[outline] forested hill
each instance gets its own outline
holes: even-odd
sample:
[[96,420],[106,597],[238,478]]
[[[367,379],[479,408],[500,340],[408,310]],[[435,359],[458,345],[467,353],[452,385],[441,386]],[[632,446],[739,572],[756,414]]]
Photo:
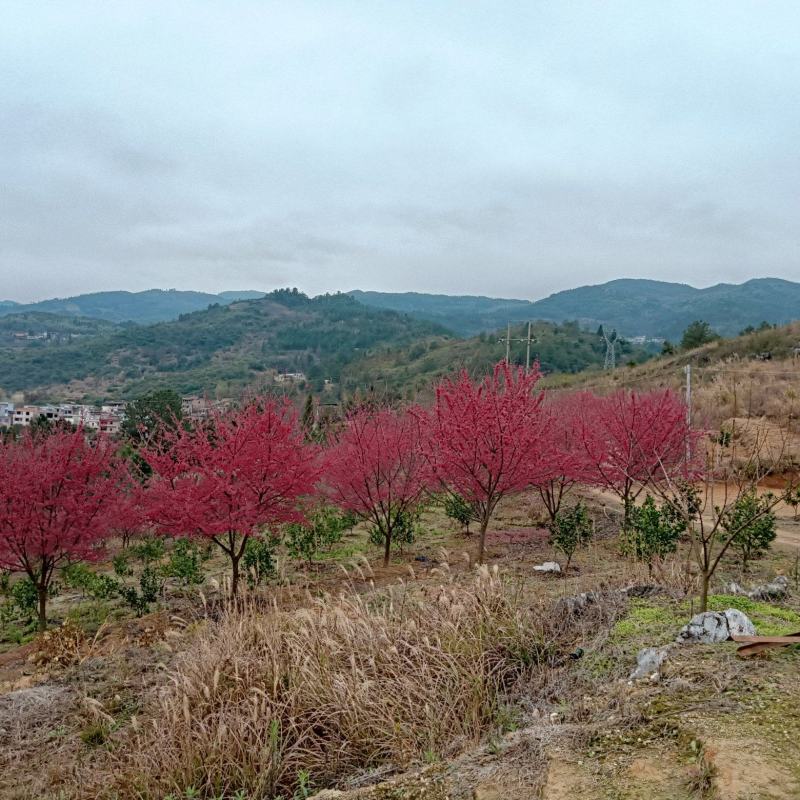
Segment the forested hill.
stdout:
[[[507,333],[503,330],[466,339],[436,336],[402,348],[396,348],[353,362],[342,370],[345,388],[370,386],[393,393],[411,395],[428,390],[437,378],[462,368],[475,375],[485,375],[505,354],[505,343],[499,340]],[[576,323],[559,324],[538,321],[532,327],[531,359],[539,362],[543,373],[576,373],[594,367],[603,367],[606,345],[596,332],[582,331]],[[511,362],[520,365],[525,364],[527,325],[512,326]],[[620,363],[640,363],[648,359],[653,353],[622,340],[617,344],[617,357]]]
[[533,320],[565,321],[577,320],[588,329],[596,329],[599,324],[615,328],[627,337],[643,336],[679,339],[683,330],[695,319],[705,320],[721,335],[730,336],[749,326],[758,326],[762,321],[782,325],[800,317],[800,283],[763,277],[740,284],[719,284],[702,290],[684,284],[638,279],[621,279],[602,284],[563,291],[537,301],[410,293],[398,294],[355,291],[350,294],[370,306],[389,308],[437,322],[462,335],[473,335],[481,331],[498,329],[510,322]]
[[273,370],[305,373],[312,388],[319,388],[327,377],[337,382],[344,365],[389,346],[401,347],[425,337],[447,334],[440,326],[389,311],[368,308],[343,293],[310,298],[294,290],[280,290],[257,300],[242,301],[189,314],[175,321],[146,326],[132,326],[69,344],[59,343],[4,350],[0,359],[0,396],[23,390],[33,399],[133,397],[155,387],[167,386],[183,393],[204,393],[231,396],[246,386],[257,383]]
[[203,292],[154,289],[140,292],[112,291],[85,294],[67,298],[57,298],[26,304],[15,303],[11,301],[0,301],[0,315],[34,312],[44,312],[68,316],[80,316],[114,322],[131,322],[145,324],[176,319],[182,314],[202,310],[215,303],[225,304],[239,300],[254,299],[263,296],[264,292],[248,291],[234,291],[211,294]]

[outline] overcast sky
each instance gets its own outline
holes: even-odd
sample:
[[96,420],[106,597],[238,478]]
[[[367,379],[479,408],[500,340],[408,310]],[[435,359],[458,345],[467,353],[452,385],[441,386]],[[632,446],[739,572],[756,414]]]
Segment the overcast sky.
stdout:
[[37,2],[0,0],[0,297],[24,301],[115,288],[269,289],[293,284],[310,293],[351,288],[471,293],[536,299],[557,290],[619,277],[648,277],[702,285],[768,275],[800,280],[800,2],[787,2],[487,2],[234,2]]

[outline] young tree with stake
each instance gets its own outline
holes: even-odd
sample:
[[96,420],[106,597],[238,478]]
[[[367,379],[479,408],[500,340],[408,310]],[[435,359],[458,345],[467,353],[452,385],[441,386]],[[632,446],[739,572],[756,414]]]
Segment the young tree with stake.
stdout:
[[709,438],[706,455],[707,469],[693,485],[670,480],[656,486],[656,491],[684,518],[692,543],[692,553],[700,574],[700,611],[707,611],[711,581],[724,556],[767,518],[771,516],[778,503],[796,488],[791,483],[781,495],[763,496],[754,504],[742,500],[748,496],[757,497],[757,488],[761,480],[772,471],[774,464],[782,462],[788,439],[786,435],[779,449],[769,444],[766,433],[758,433],[743,451],[736,447],[725,448],[714,438]]
[[319,472],[317,449],[305,443],[295,412],[289,403],[269,398],[254,402],[240,410],[225,414],[216,413],[190,431],[180,427],[164,433],[157,443],[141,453],[153,473],[148,493],[149,516],[156,527],[167,535],[204,537],[215,543],[229,558],[231,567],[231,596],[237,596],[240,575],[240,563],[249,539],[260,536],[263,528],[304,519],[298,507],[302,499],[313,492]]
[[352,413],[330,449],[325,460],[324,481],[330,500],[340,507],[371,523],[382,538],[384,550],[384,565],[388,565],[395,531],[420,504],[430,483],[430,476],[424,452],[424,415],[416,409],[407,411],[378,410],[362,407]]

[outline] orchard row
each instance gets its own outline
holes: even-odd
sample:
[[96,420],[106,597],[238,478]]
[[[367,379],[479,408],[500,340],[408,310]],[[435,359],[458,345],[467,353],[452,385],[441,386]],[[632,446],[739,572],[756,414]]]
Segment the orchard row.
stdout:
[[74,561],[101,558],[107,538],[142,530],[173,537],[202,537],[218,546],[230,560],[232,593],[237,593],[242,558],[249,538],[279,531],[288,523],[301,522],[323,501],[369,523],[382,540],[387,563],[395,530],[432,494],[449,494],[461,500],[480,528],[478,560],[483,561],[486,530],[500,499],[532,488],[539,491],[551,516],[555,518],[568,491],[576,484],[593,485],[617,494],[627,513],[645,487],[685,486],[699,477],[703,463],[698,433],[690,429],[683,400],[672,391],[620,392],[603,397],[587,393],[549,395],[536,389],[539,373],[513,369],[503,362],[481,381],[464,373],[440,382],[431,407],[411,406],[400,409],[358,407],[329,432],[324,443],[309,442],[290,403],[265,397],[190,426],[166,418],[132,452],[103,437],[89,441],[82,431],[53,431],[6,442],[0,449],[0,567],[25,574],[37,588],[40,626],[45,626],[48,589],[58,569]]

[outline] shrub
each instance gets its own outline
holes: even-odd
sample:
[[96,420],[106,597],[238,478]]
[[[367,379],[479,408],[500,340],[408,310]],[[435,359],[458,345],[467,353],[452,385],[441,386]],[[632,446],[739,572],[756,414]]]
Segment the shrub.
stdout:
[[743,572],[747,572],[750,561],[763,555],[770,547],[776,536],[775,524],[777,520],[772,509],[774,505],[774,495],[768,494],[759,498],[754,488],[739,496],[733,506],[722,515],[721,525],[727,533],[732,534],[732,548],[738,553]]
[[139,580],[139,590],[131,586],[123,586],[119,587],[119,593],[123,600],[128,603],[135,612],[137,617],[148,612],[150,604],[156,601],[161,589],[161,583],[156,570],[148,565],[143,570]]
[[96,599],[107,599],[116,595],[119,591],[120,585],[118,581],[107,575],[96,573],[80,562],[76,562],[65,567],[62,572],[65,585],[80,590],[86,595]]
[[168,563],[163,567],[162,571],[165,576],[176,578],[185,586],[202,584],[204,580],[202,568],[202,559],[200,551],[196,543],[186,539],[177,539],[170,554]]
[[470,522],[479,520],[479,512],[477,508],[458,494],[449,494],[445,497],[444,504],[444,509],[446,516],[461,525],[468,535]]
[[112,563],[115,574],[120,577],[125,577],[132,574],[132,570],[129,564],[127,553],[119,553],[112,558]]
[[158,561],[164,556],[165,550],[164,539],[157,537],[145,537],[135,544],[131,546],[130,551],[136,558],[146,564],[151,562]]
[[630,509],[628,523],[622,534],[622,548],[624,553],[648,565],[648,573],[651,573],[654,560],[665,556],[676,551],[679,539],[686,529],[685,520],[670,504],[658,509],[652,496],[648,495],[640,507],[635,506]]
[[314,511],[305,523],[294,523],[286,526],[286,543],[289,554],[294,558],[301,558],[311,562],[316,554],[322,549],[330,550],[333,545],[340,541],[346,528],[352,526],[352,515],[345,516],[339,513],[334,508],[323,506]]
[[[412,544],[415,540],[420,528],[419,522],[420,516],[418,512],[401,511],[395,517],[391,545],[402,552],[404,545]],[[374,525],[369,528],[369,540],[371,544],[381,547],[385,545],[385,536],[378,526]]]
[[573,508],[557,513],[554,519],[549,525],[550,535],[550,543],[566,556],[565,572],[569,569],[570,563],[577,548],[586,545],[593,537],[593,523],[584,505],[579,502]]
[[28,578],[24,578],[15,582],[11,588],[11,597],[12,603],[23,615],[28,616],[32,615],[36,609],[38,601],[38,597],[36,585]]
[[249,537],[247,541],[242,558],[243,563],[246,573],[248,585],[252,588],[265,582],[275,574],[274,553],[275,542],[271,539]]

